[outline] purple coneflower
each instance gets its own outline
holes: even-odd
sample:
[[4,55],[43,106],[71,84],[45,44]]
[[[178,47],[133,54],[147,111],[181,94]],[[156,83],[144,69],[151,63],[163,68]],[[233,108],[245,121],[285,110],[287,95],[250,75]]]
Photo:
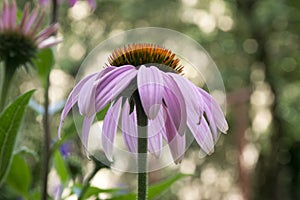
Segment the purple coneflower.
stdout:
[[170,50],[151,44],[133,44],[120,49],[115,50],[109,59],[109,66],[106,66],[102,71],[90,75],[86,77],[77,84],[71,92],[67,100],[66,105],[62,113],[59,129],[60,135],[62,123],[73,106],[77,103],[80,114],[84,116],[82,132],[82,137],[85,148],[87,148],[89,130],[97,112],[101,111],[105,107],[110,103],[110,107],[104,119],[102,134],[102,143],[104,152],[109,160],[113,161],[113,145],[119,119],[121,117],[121,128],[124,142],[130,152],[134,153],[138,153],[138,138],[143,136],[139,135],[139,125],[141,125],[137,110],[142,110],[146,117],[146,122],[142,122],[148,131],[148,151],[159,158],[162,147],[163,139],[168,144],[175,163],[180,163],[183,157],[185,149],[185,134],[188,130],[192,133],[202,150],[208,154],[212,153],[218,136],[218,130],[226,134],[228,126],[224,116],[218,104],[207,92],[202,89],[197,87],[192,83],[181,75],[184,66],[179,65],[180,60]]
[[11,4],[9,5],[6,0],[4,0],[3,5],[3,9],[0,18],[0,59],[8,64],[12,68],[16,68],[21,65],[31,63],[31,59],[34,58],[38,50],[39,49],[46,48],[61,42],[61,40],[50,36],[57,31],[59,25],[54,24],[38,32],[41,26],[44,15],[39,13],[39,9],[35,8],[31,13],[29,4],[26,4],[22,18],[20,24],[17,24],[16,14],[16,10],[17,10],[15,1],[13,0]]
[[[94,11],[97,5],[95,0],[87,0],[90,7],[91,7]],[[41,5],[45,6],[45,5],[49,4],[50,0],[39,0]],[[74,6],[77,1],[78,0],[68,0],[68,4],[71,6]],[[61,0],[57,0],[57,3],[61,3],[63,1]]]

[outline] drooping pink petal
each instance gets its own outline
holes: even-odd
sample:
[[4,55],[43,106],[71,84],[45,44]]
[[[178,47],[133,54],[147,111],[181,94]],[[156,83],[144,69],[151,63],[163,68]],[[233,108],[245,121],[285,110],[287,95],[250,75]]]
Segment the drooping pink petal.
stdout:
[[79,93],[78,100],[78,105],[80,114],[85,116],[89,117],[95,114],[96,113],[95,104],[96,89],[97,85],[95,82],[97,76],[94,76],[94,77],[90,79],[84,84]]
[[21,30],[24,30],[25,25],[27,20],[30,8],[30,4],[28,3],[26,3],[24,10],[24,11],[20,25]]
[[163,108],[165,109],[166,117],[166,134],[167,142],[169,146],[175,164],[177,164],[181,162],[183,158],[185,150],[185,135],[182,136],[178,134],[178,133],[172,119],[171,118],[170,114],[167,109]]
[[45,13],[42,13],[41,16],[39,16],[37,21],[33,28],[32,29],[30,33],[31,35],[35,35],[43,20],[45,15]]
[[36,7],[32,12],[28,20],[29,21],[26,21],[25,25],[24,23],[23,32],[24,34],[28,34],[32,25],[36,19],[38,15],[39,11],[38,7],[37,9]]
[[117,102],[110,107],[104,119],[103,125],[102,138],[102,144],[104,152],[109,161],[113,162],[113,145],[115,136],[117,129],[119,119],[122,103],[122,99],[120,98]]
[[149,67],[141,66],[138,71],[137,79],[138,89],[142,105],[146,114],[149,119],[154,119],[157,115],[162,103],[163,94],[164,90],[164,84],[163,80],[162,73],[158,68],[153,66]]
[[84,119],[82,129],[82,141],[85,151],[85,152],[88,157],[88,140],[90,128],[94,120],[95,116],[95,115],[90,116],[92,117],[84,117]]
[[161,107],[158,114],[155,119],[151,120],[152,119],[148,120],[148,148],[149,152],[153,154],[156,158],[160,157],[161,152],[162,148],[162,139],[163,135],[165,138],[164,138],[166,141],[165,132],[166,132],[165,125],[166,121],[166,117],[164,113],[164,109]]
[[138,142],[137,124],[136,113],[135,108],[134,111],[130,114],[129,115],[130,109],[130,107],[128,102],[127,99],[123,107],[122,118],[122,134],[125,144],[129,151],[133,153],[137,153],[138,144],[137,140]]
[[9,6],[7,2],[7,0],[4,0],[3,5],[2,20],[4,30],[5,29],[9,27],[10,21],[9,10]]
[[132,80],[136,77],[137,71],[134,66],[128,65],[127,65],[120,67],[116,67],[116,69],[108,73],[100,79],[97,81],[99,82],[96,93],[96,111],[99,111],[103,109],[108,103],[112,101],[129,85]]
[[[213,97],[204,90],[200,88],[198,88],[198,90],[205,100],[205,104],[207,105],[206,113],[211,112],[217,127],[221,132],[226,133],[226,132],[228,129],[228,125],[223,113],[220,107],[217,102],[213,99]],[[212,120],[208,121],[211,122]]]
[[148,137],[148,148],[149,152],[155,156],[157,158],[159,158],[161,154],[162,146],[162,134],[160,133],[161,134],[157,134],[151,137]]
[[9,20],[10,22],[9,27],[13,29],[16,27],[16,4],[15,0],[13,0],[10,6],[10,20]]
[[161,108],[158,113],[158,114],[155,119],[151,120],[150,118],[148,121],[148,136],[151,137],[160,133],[161,133],[165,132],[165,128],[166,116],[164,112],[164,110],[161,106]]
[[200,124],[194,123],[189,123],[189,127],[197,142],[202,149],[205,153],[210,155],[214,150],[214,145],[215,143],[210,129],[207,122],[203,116],[201,119],[201,120]]
[[164,101],[172,119],[177,130],[180,135],[184,134],[186,130],[187,118],[187,114],[185,100],[182,94],[182,93],[174,80],[168,74],[163,76],[164,80],[164,93],[163,97]]
[[219,136],[219,134],[217,126],[212,112],[211,111],[211,110],[207,104],[205,103],[204,102],[204,107],[205,115],[209,123],[209,125],[211,129],[213,136],[213,138],[215,142],[216,143]]
[[107,67],[100,72],[89,75],[80,81],[73,89],[70,93],[68,97],[64,108],[62,112],[61,117],[60,124],[58,129],[58,133],[59,139],[61,136],[61,130],[64,120],[71,109],[78,101],[79,94],[86,82],[95,77],[99,78],[109,72],[116,68],[114,67]]
[[204,107],[203,103],[204,104],[202,99],[201,96],[198,98],[196,98],[196,96],[198,92],[196,87],[189,81],[183,77],[177,74],[172,73],[168,73],[173,79],[176,83],[180,90],[185,100],[186,108],[188,117],[190,115],[192,115],[199,118],[198,119],[199,124],[203,113]]
[[61,136],[61,131],[62,125],[64,121],[64,120],[71,109],[75,104],[78,100],[78,95],[85,83],[89,80],[96,76],[97,76],[98,73],[94,73],[86,77],[79,82],[73,89],[69,95],[64,108],[61,115],[61,119],[60,124],[58,129],[58,133],[59,139]]
[[42,30],[36,35],[34,39],[38,44],[42,42],[50,36],[56,31],[57,31],[59,26],[56,22],[56,24],[53,24],[48,27],[47,28]]
[[64,39],[57,37],[59,38],[55,37],[52,36],[43,41],[38,44],[38,48],[40,49],[47,48],[54,45],[62,42],[63,40]]

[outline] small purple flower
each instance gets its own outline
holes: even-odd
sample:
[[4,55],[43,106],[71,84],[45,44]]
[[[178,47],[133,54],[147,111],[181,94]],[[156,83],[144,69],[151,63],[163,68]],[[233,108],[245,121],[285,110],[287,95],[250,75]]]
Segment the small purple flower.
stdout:
[[68,141],[64,143],[60,146],[60,152],[63,157],[66,158],[70,155],[70,153],[72,150],[72,146],[71,142]]
[[[95,10],[97,6],[96,1],[94,0],[87,0],[88,2],[88,3],[92,9],[93,10]],[[50,2],[50,0],[39,0],[41,5],[44,6],[48,5]],[[77,1],[78,0],[68,0],[68,4],[71,6],[74,6]],[[57,0],[57,3],[61,3],[63,1],[61,0]]]
[[212,154],[218,135],[218,130],[226,134],[228,127],[225,117],[219,106],[212,96],[202,89],[197,87],[187,79],[180,75],[184,67],[178,64],[180,59],[175,59],[175,54],[168,50],[151,44],[134,44],[132,45],[115,51],[109,59],[110,66],[108,66],[101,71],[90,75],[86,77],[77,84],[71,92],[62,113],[59,129],[60,134],[63,121],[73,106],[77,103],[80,114],[84,116],[84,120],[82,130],[82,137],[85,148],[87,147],[89,130],[97,112],[101,111],[104,107],[110,103],[111,105],[104,119],[102,134],[102,143],[104,152],[109,160],[113,161],[113,145],[119,119],[121,118],[122,133],[125,144],[130,152],[137,153],[137,137],[138,139],[137,125],[136,106],[132,98],[133,94],[138,94],[143,108],[148,120],[148,151],[159,158],[162,148],[163,140],[168,144],[175,163],[180,163],[183,158],[185,147],[185,135],[188,130],[192,133],[197,142],[203,151],[208,154]]

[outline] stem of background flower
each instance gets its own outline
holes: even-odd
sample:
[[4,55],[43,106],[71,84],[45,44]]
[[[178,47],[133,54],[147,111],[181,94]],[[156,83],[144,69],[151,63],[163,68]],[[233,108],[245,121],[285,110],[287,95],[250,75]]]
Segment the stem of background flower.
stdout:
[[[47,200],[47,191],[48,181],[49,161],[51,152],[50,149],[50,142],[51,138],[50,133],[49,112],[48,107],[49,109],[49,97],[50,79],[49,81],[50,71],[47,77],[45,90],[44,99],[44,109],[43,124],[44,130],[43,153],[42,174],[41,179],[42,177],[42,190],[41,199],[43,200]],[[50,24],[56,23],[57,21],[58,15],[58,11],[57,0],[52,0],[52,5],[51,20]]]
[[47,195],[48,175],[49,168],[50,148],[50,136],[49,117],[48,109],[49,101],[49,88],[50,84],[49,77],[47,77],[45,90],[44,99],[44,110],[43,125],[44,129],[43,154],[42,173],[42,192],[41,199],[43,200],[47,200]]
[[147,156],[148,142],[147,131],[148,119],[146,115],[142,106],[140,98],[138,92],[136,91],[134,95],[137,116],[138,134],[138,190],[137,199],[140,200],[145,200],[149,197],[147,197],[148,193],[148,175],[147,171],[148,167]]
[[82,189],[78,198],[78,200],[83,200],[84,196],[84,194],[85,194],[87,190],[90,185],[90,182],[97,173],[101,168],[97,167],[96,163],[95,166],[92,172],[91,173],[84,182]]
[[13,77],[14,73],[16,69],[16,67],[14,67],[10,66],[7,62],[4,62],[4,74],[3,78],[2,87],[0,98],[0,113],[4,110],[10,87],[10,84]]

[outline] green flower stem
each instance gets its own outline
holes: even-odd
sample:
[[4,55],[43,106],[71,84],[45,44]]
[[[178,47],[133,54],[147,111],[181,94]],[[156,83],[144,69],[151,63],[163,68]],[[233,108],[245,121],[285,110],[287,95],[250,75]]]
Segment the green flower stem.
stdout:
[[47,194],[48,176],[49,167],[50,151],[50,131],[48,107],[49,105],[49,85],[50,87],[49,75],[47,78],[45,92],[44,96],[45,100],[44,105],[43,127],[44,127],[43,147],[43,152],[42,150],[43,155],[42,166],[42,191],[41,200],[47,200],[48,196]]
[[97,173],[101,168],[97,167],[96,163],[95,166],[93,170],[89,175],[85,181],[83,185],[82,189],[78,198],[78,200],[83,200],[84,196],[84,195],[89,187],[90,186],[90,182]]
[[16,68],[9,65],[8,62],[4,62],[4,75],[2,84],[2,88],[0,98],[0,113],[5,107],[7,98],[9,93],[10,85],[12,79],[15,72]]
[[[43,148],[42,150],[43,156],[41,177],[42,179],[41,196],[41,200],[47,200],[48,198],[47,190],[48,184],[49,161],[51,154],[50,144],[51,140],[50,124],[49,107],[49,101],[50,75],[50,71],[47,77],[45,90],[44,99],[45,99],[44,106],[43,126],[44,128]],[[58,7],[57,0],[52,0],[51,20],[50,24],[56,23],[58,20],[57,21],[58,15]]]
[[147,199],[148,191],[148,175],[147,171],[148,167],[147,156],[148,141],[147,132],[148,119],[146,115],[142,106],[140,98],[137,91],[134,95],[135,99],[136,111],[137,115],[138,135],[138,190],[137,199],[140,200],[145,200]]

